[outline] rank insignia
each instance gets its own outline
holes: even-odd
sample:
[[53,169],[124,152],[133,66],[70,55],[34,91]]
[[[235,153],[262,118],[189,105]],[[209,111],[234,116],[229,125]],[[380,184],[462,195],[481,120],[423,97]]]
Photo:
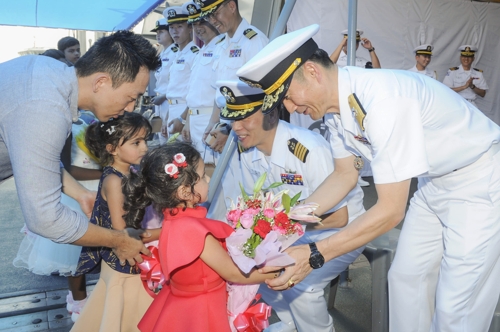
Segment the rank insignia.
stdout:
[[241,49],[232,49],[234,50],[230,50],[230,52],[229,57],[231,58],[236,57],[240,57],[241,55]]
[[180,49],[176,46],[174,46],[170,49],[175,53]]
[[306,159],[309,152],[309,150],[294,138],[288,140],[287,143],[289,151],[292,153],[300,160],[304,163],[306,162]]
[[248,38],[249,39],[251,39],[257,35],[257,32],[256,32],[250,28],[244,31],[244,36]]
[[357,135],[353,137],[355,138],[355,139],[360,142],[366,145],[371,145],[371,143],[367,140],[368,139],[364,137],[359,135]]
[[282,183],[292,185],[303,185],[303,179],[302,175],[298,174],[282,173],[280,175]]
[[199,48],[197,46],[193,46],[189,49],[193,52],[191,53],[197,53],[199,52]]
[[349,94],[348,100],[351,111],[355,117],[362,131],[364,131],[365,130],[364,125],[364,120],[366,116],[366,113],[361,104],[357,98],[357,97],[354,93],[350,95]]

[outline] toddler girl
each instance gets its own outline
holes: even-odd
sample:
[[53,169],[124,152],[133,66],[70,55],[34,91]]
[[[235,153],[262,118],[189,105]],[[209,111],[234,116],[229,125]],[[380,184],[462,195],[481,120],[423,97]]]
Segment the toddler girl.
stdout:
[[225,238],[234,231],[230,226],[222,222],[206,218],[206,209],[197,205],[207,200],[209,178],[205,175],[204,164],[199,152],[189,143],[175,142],[158,147],[147,154],[141,162],[141,170],[124,181],[125,209],[126,213],[124,217],[128,225],[138,228],[143,217],[145,207],[152,203],[153,207],[164,217],[159,243],[159,255],[162,271],[167,281],[147,311],[139,325],[140,331],[167,331],[171,332],[204,331],[230,332],[227,310],[227,302],[226,281],[241,284],[260,283],[267,279],[275,277],[275,273],[261,274],[254,270],[247,275],[243,274],[234,263],[225,249]]
[[[71,331],[137,331],[136,326],[150,304],[152,300],[142,286],[138,268],[120,261],[110,248],[101,247],[97,248],[83,247],[76,274],[95,273],[100,271],[100,278]],[[125,228],[126,224],[122,217],[124,213],[123,209],[122,178],[128,176],[131,170],[131,165],[138,164],[147,151],[146,138],[151,133],[151,127],[148,121],[138,113],[127,113],[104,123],[100,122],[94,123],[88,127],[86,137],[86,145],[105,167],[103,168],[95,203],[90,221],[102,227],[111,228],[120,230]]]

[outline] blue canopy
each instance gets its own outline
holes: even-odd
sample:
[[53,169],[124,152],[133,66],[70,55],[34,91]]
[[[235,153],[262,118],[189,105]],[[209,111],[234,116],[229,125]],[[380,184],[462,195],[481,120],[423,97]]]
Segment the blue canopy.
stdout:
[[104,31],[128,30],[132,28],[162,3],[165,0],[4,0],[0,2],[0,25],[25,26],[55,28],[62,28],[75,30]]

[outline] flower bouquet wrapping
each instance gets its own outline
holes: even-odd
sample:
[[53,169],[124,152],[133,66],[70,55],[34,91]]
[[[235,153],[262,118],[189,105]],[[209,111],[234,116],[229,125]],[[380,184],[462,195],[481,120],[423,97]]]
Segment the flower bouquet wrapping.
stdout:
[[[304,234],[305,228],[300,222],[321,222],[313,213],[319,205],[314,203],[302,204],[297,205],[300,193],[291,198],[285,189],[274,195],[270,190],[283,184],[279,182],[272,183],[268,188],[262,189],[267,174],[265,172],[256,182],[253,189],[253,195],[248,196],[240,184],[242,195],[238,198],[236,203],[232,202],[231,207],[227,213],[226,218],[235,230],[226,240],[226,245],[229,253],[236,265],[245,273],[249,273],[254,267],[273,266],[287,266],[296,262],[283,251],[296,241]],[[268,326],[267,317],[262,319],[264,308],[259,312],[260,319],[254,317],[248,318],[248,312],[257,311],[254,304],[249,306],[256,297],[259,285],[241,285],[228,283],[228,313],[233,331],[260,331]]]

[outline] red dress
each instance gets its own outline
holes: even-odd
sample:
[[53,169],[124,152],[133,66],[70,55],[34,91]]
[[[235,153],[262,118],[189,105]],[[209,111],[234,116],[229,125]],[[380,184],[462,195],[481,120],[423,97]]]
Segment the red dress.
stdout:
[[166,211],[158,246],[162,271],[168,281],[153,302],[140,322],[138,326],[141,331],[157,331],[186,332],[197,331],[230,332],[227,310],[227,299],[226,282],[213,270],[199,258],[203,250],[206,236],[210,234],[220,241],[225,248],[225,239],[234,231],[230,226],[222,222],[206,218],[207,209],[200,207],[178,210],[178,215],[172,216]]

